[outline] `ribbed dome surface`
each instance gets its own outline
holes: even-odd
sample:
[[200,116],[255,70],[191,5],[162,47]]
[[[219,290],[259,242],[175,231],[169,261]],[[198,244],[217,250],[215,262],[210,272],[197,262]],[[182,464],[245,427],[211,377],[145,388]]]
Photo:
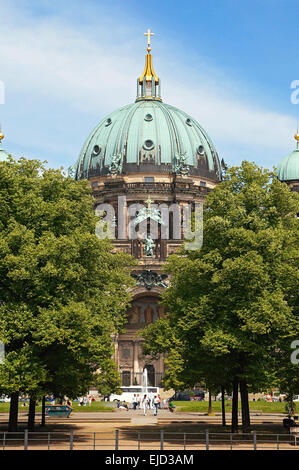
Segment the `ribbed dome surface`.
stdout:
[[152,100],[148,101],[144,100],[136,102],[119,109],[112,113],[99,124],[90,135],[84,145],[74,169],[74,175],[77,179],[109,174],[113,161],[118,158],[118,173],[123,174],[142,171],[172,173],[177,158],[184,156],[184,160],[189,169],[189,174],[197,174],[217,180],[221,179],[221,170],[218,156],[212,141],[197,121],[179,109],[161,102]]
[[286,181],[299,180],[299,148],[293,151],[293,152],[283,159],[282,159],[278,165],[277,172],[278,170],[278,179],[281,181]]

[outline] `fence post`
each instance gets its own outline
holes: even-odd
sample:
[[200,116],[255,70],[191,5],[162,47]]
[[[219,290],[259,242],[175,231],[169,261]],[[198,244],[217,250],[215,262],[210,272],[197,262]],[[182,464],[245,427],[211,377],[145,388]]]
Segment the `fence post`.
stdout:
[[206,450],[209,450],[209,430],[206,430]]
[[184,433],[184,450],[186,450],[186,433]]
[[233,450],[233,437],[231,432],[230,435],[230,450]]
[[119,430],[116,430],[115,433],[115,450],[119,450]]
[[277,450],[279,450],[279,434],[277,434]]
[[93,449],[94,450],[96,450],[96,434],[94,431]]
[[160,450],[164,450],[164,430],[161,430],[160,435]]
[[52,433],[48,432],[48,450],[50,450],[50,446],[51,434]]
[[257,450],[257,435],[255,430],[253,433],[253,440],[254,446],[254,450]]
[[140,450],[141,439],[141,435],[139,432],[138,434],[138,450]]
[[74,432],[72,429],[70,432],[70,451],[73,451],[74,443]]
[[6,442],[6,432],[4,432],[3,439],[3,450],[5,450]]
[[27,428],[24,432],[24,450],[28,450],[28,430]]

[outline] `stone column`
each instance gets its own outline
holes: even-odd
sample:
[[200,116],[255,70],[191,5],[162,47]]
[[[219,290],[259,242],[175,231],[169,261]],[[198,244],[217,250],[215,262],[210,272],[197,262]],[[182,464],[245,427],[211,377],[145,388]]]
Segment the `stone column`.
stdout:
[[113,339],[114,345],[114,360],[118,368],[119,368],[119,351],[118,338],[116,335]]

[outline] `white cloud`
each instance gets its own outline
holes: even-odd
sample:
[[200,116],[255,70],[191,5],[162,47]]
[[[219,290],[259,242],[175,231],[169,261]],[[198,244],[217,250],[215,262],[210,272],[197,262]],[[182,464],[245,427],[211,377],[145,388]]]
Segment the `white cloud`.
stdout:
[[[121,33],[119,37],[116,17],[113,42],[109,23],[101,29],[99,38],[88,34],[89,27],[64,22],[63,18],[53,17],[38,20],[23,12],[9,9],[6,3],[6,23],[0,29],[1,80],[6,84],[7,99],[14,95],[30,97],[35,103],[35,113],[39,112],[37,104],[40,104],[40,116],[39,124],[42,136],[39,140],[37,127],[32,128],[32,137],[37,147],[45,146],[52,152],[64,148],[66,161],[71,158],[71,147],[63,143],[63,136],[51,142],[51,133],[49,129],[49,143],[44,142],[46,134],[42,121],[49,103],[55,103],[57,112],[65,115],[65,126],[72,127],[73,116],[93,114],[100,119],[107,113],[135,99],[136,79],[144,67],[140,54],[140,39],[132,25],[128,23],[127,30],[128,44],[123,41],[125,30],[124,24],[119,25]],[[291,116],[261,108],[257,103],[251,103],[243,99],[232,80],[223,78],[222,71],[210,68],[201,62],[201,72],[184,66],[184,57],[177,57],[177,63],[172,63],[168,56],[169,50],[165,44],[160,43],[161,55],[156,54],[160,67],[156,70],[162,77],[162,94],[167,102],[183,109],[197,119],[209,133],[228,161],[237,161],[240,149],[248,149],[249,154],[268,152],[268,157],[263,160],[268,164],[276,163],[271,155],[284,157],[285,149],[291,147],[290,136],[297,123]],[[30,127],[30,110],[28,110],[27,134]],[[173,77],[172,70],[179,69],[179,74]],[[134,40],[138,46],[135,50],[132,46]]]

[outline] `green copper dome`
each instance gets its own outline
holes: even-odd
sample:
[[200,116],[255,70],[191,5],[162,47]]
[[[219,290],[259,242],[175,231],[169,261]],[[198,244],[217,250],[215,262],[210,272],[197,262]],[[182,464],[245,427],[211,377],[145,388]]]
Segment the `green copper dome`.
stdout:
[[[74,169],[76,179],[87,178],[99,175],[105,175],[114,172],[120,173],[145,172],[155,172],[172,173],[176,170],[177,163],[182,156],[185,161],[185,166],[189,168],[190,174],[197,174],[219,180],[221,172],[219,160],[216,150],[210,138],[197,121],[182,111],[172,106],[154,100],[152,101],[140,101],[126,106],[112,113],[99,124],[86,140]],[[116,160],[118,164],[117,171],[112,166]]]
[[216,150],[210,138],[197,121],[181,110],[162,102],[160,91],[160,80],[154,71],[150,45],[148,45],[144,73],[137,80],[137,96],[136,101],[115,111],[105,118],[93,131],[84,144],[76,164],[69,168],[69,175],[77,179],[113,174],[124,174],[140,172],[145,173],[171,173],[197,175],[217,181],[221,180],[221,167]]
[[294,135],[297,142],[297,149],[295,150],[283,159],[282,159],[278,165],[277,171],[278,175],[278,179],[281,181],[290,181],[299,180],[299,134]]

